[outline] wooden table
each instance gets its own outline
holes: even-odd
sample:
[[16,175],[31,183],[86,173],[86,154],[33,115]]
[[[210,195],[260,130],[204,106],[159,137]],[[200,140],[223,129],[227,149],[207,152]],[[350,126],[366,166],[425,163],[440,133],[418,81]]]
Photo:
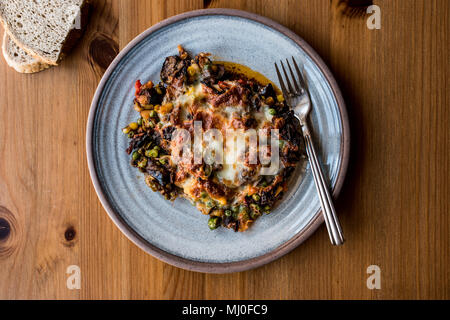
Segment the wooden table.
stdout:
[[[0,61],[0,298],[79,299],[105,298],[124,299],[134,298],[155,299],[191,298],[198,299],[402,299],[450,299],[449,163],[450,133],[449,55],[450,47],[450,1],[374,0],[381,10],[381,30],[368,30],[366,8],[372,1],[309,0],[305,1],[173,0],[167,1],[93,0],[94,11],[83,39],[69,57],[58,67],[33,75],[19,74]],[[292,29],[313,46],[329,65],[342,89],[349,111],[352,134],[352,153],[347,178],[337,205],[347,240],[343,247],[331,247],[324,225],[302,245],[286,256],[266,266],[240,274],[212,275],[184,271],[161,262],[146,254],[125,238],[109,219],[97,198],[88,173],[85,151],[85,126],[92,96],[103,73],[116,54],[136,35],[164,18],[186,11],[206,7],[230,7],[254,12],[271,18]],[[66,286],[68,265],[79,265],[81,272],[81,290],[69,290]],[[379,265],[381,272],[381,289],[370,290],[366,285],[368,265]]]

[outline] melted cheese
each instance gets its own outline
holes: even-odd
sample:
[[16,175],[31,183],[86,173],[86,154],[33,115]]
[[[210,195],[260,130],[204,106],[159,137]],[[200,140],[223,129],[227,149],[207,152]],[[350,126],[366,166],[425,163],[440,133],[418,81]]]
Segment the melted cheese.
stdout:
[[[203,157],[208,153],[222,160],[222,168],[214,173],[219,183],[243,193],[248,187],[249,182],[257,180],[261,167],[254,168],[256,173],[253,177],[243,177],[243,173],[250,170],[245,163],[246,152],[249,152],[249,136],[255,133],[257,138],[257,131],[230,130],[233,126],[233,120],[242,118],[246,111],[246,106],[227,106],[221,109],[214,108],[204,99],[208,94],[202,83],[198,82],[186,88],[182,92],[172,104],[180,108],[180,119],[184,121],[188,120],[189,108],[195,103],[204,112],[206,112],[216,119],[220,119],[223,142],[212,139],[203,139]],[[199,187],[198,178],[192,175],[188,174],[186,178],[182,181],[177,182],[177,186],[183,189],[186,196],[193,201],[196,202],[198,207],[207,210],[204,202],[209,199],[213,199],[223,205],[227,204],[227,198],[217,198],[210,194],[206,199],[199,195]],[[254,78],[262,84],[272,83],[276,91],[280,91],[275,85],[262,75],[254,72],[250,69],[240,65],[236,64],[220,62],[228,69],[242,73],[250,78]],[[261,128],[268,123],[272,122],[273,117],[269,112],[270,107],[262,101],[259,111],[253,113],[253,116],[257,123],[256,130]],[[185,162],[180,162],[178,166],[189,168],[189,161]],[[257,143],[253,150],[257,155]],[[231,81],[226,81],[229,85],[233,85]],[[197,103],[200,101],[206,101],[201,104]],[[162,124],[166,125],[165,120]]]
[[264,104],[260,107],[260,109],[259,111],[254,113],[254,116],[258,123],[258,128],[260,128],[267,122],[271,122],[273,118],[273,114],[272,116],[269,112],[270,107]]
[[188,87],[186,91],[182,94],[177,97],[175,101],[175,105],[178,105],[182,107],[185,107],[193,104],[194,100],[197,98],[203,98],[205,94],[204,95],[203,88],[203,84],[201,83],[196,83],[195,85]]
[[243,184],[242,173],[246,169],[245,160],[245,155],[247,150],[250,145],[249,138],[252,132],[249,131],[245,132],[242,130],[227,130],[224,143],[224,162],[222,170],[216,172],[216,175],[219,181],[230,187],[237,187]]
[[191,199],[195,199],[197,198],[195,194],[194,193],[195,188],[197,187],[197,183],[195,179],[191,177],[189,177],[183,181],[178,183],[178,187],[182,188],[185,194],[189,196]]

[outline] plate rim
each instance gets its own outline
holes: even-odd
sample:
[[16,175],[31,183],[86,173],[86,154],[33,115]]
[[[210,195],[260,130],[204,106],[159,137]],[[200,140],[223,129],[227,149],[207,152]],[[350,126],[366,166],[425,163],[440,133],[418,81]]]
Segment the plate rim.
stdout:
[[185,12],[165,19],[145,30],[128,43],[115,58],[104,73],[98,85],[91,103],[86,128],[86,153],[90,177],[100,202],[110,218],[123,234],[132,242],[145,252],[166,263],[186,270],[207,273],[230,273],[244,271],[259,267],[275,260],[290,252],[311,236],[314,232],[324,221],[320,208],[306,226],[290,239],[271,251],[260,256],[240,261],[222,263],[212,262],[203,262],[187,259],[167,252],[148,242],[133,230],[113,208],[104,192],[99,180],[93,156],[93,128],[97,106],[105,85],[118,64],[126,54],[148,36],[156,31],[179,21],[201,16],[216,15],[234,16],[258,22],[271,28],[286,36],[300,46],[319,68],[326,78],[336,100],[341,118],[342,135],[341,142],[341,161],[333,191],[333,197],[336,198],[341,191],[348,167],[350,148],[350,131],[347,112],[343,96],[335,79],[328,67],[315,50],[304,40],[294,32],[269,18],[245,11],[233,9],[217,8],[213,9],[202,9]]

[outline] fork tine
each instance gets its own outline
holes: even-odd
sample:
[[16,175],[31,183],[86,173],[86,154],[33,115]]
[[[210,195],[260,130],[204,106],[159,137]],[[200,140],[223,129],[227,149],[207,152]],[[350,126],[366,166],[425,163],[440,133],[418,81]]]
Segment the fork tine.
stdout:
[[299,68],[294,57],[292,57],[293,63],[299,78],[300,86],[303,90],[307,90],[307,85],[302,73]]
[[301,94],[301,90],[294,75],[293,71],[289,62],[287,58],[286,61],[288,68],[290,72],[292,81],[296,90],[296,92],[295,93],[299,95]]
[[280,61],[283,71],[285,76],[289,91],[289,93],[291,96],[294,92],[293,88],[291,84],[291,80],[290,82],[289,77],[287,73],[284,65],[282,61]]
[[288,96],[288,92],[287,92],[285,84],[280,72],[280,71],[276,63],[275,62],[275,66],[277,74],[281,87],[283,94],[287,99]]

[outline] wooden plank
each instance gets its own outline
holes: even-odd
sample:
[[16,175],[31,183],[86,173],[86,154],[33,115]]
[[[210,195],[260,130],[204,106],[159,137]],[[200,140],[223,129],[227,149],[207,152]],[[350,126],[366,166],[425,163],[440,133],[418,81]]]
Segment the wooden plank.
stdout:
[[[107,298],[186,299],[313,299],[317,298],[396,299],[405,298],[450,299],[449,251],[449,172],[450,122],[449,73],[450,4],[447,0],[417,1],[257,0],[187,0],[95,0],[93,14],[83,39],[60,66],[34,75],[22,75],[0,62],[0,212],[0,298],[79,299]],[[205,275],[174,268],[144,253],[124,237],[107,216],[99,202],[90,181],[85,158],[85,126],[91,100],[97,84],[106,68],[120,49],[143,30],[172,15],[205,7],[228,7],[250,11],[267,16],[292,29],[312,45],[329,65],[342,89],[348,106],[352,132],[352,152],[347,180],[337,205],[347,240],[346,246],[335,248],[330,246],[325,228],[321,227],[309,240],[288,255],[266,266],[251,271],[228,275]],[[368,290],[366,268],[373,263],[381,267],[382,274],[382,290]],[[66,286],[68,265],[80,265],[82,277],[81,290],[68,290]],[[381,30],[368,30],[366,5],[376,3],[381,9]]]

